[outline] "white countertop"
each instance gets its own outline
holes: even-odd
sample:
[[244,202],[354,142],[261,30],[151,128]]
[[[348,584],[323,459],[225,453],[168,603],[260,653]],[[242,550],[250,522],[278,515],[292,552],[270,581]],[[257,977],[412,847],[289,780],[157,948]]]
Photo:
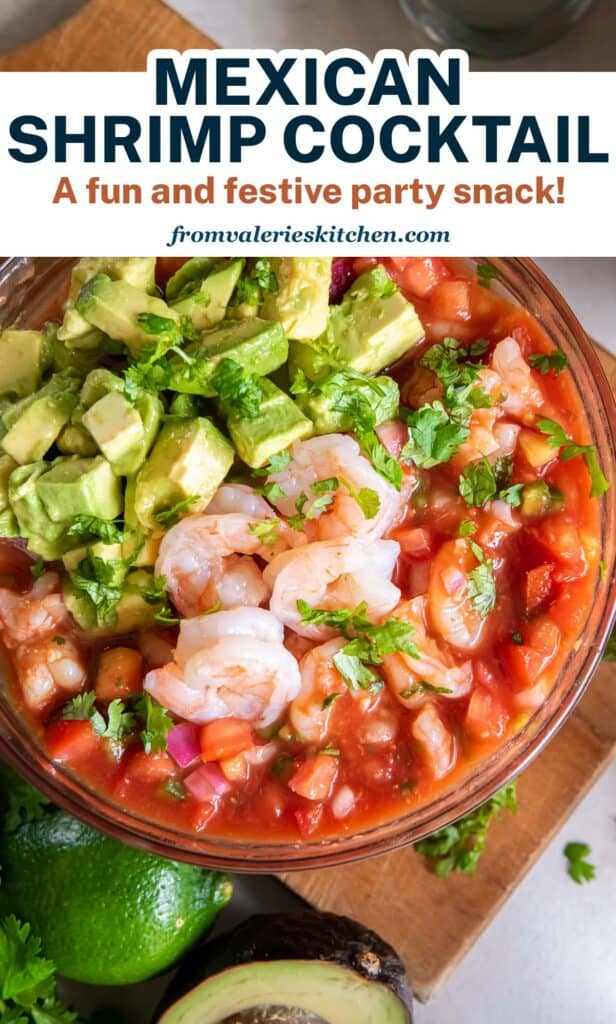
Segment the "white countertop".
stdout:
[[[616,1024],[616,914],[613,907],[616,888],[616,763],[603,776],[432,1004],[417,1009],[417,1024],[538,1024]],[[172,5],[222,44],[238,46],[315,46],[326,50],[349,45],[370,53],[379,48],[395,46],[407,49],[425,43],[404,19],[395,0],[336,0],[223,0],[173,0]],[[590,334],[616,354],[616,260],[551,259],[540,261],[575,310]],[[597,0],[596,7],[575,32],[542,54],[503,66],[534,69],[615,70],[616,4],[613,0]],[[79,0],[0,0],[0,51],[41,32],[81,5]],[[293,904],[293,898],[267,879],[237,879],[234,907],[223,915],[223,926],[252,911],[282,909]],[[562,848],[572,838],[591,843],[598,879],[582,887],[574,884],[566,874]],[[116,992],[115,1002],[126,1010],[132,1006],[135,1018],[145,1021],[161,985],[157,983],[130,993]],[[81,992],[84,1007],[90,1000]]]

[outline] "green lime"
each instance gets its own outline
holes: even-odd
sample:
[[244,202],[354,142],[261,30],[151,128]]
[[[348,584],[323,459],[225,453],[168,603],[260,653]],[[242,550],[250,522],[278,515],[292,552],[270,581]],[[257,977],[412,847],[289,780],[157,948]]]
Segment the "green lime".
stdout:
[[94,984],[117,985],[142,981],[174,965],[208,928],[232,894],[231,882],[225,875],[157,857],[125,845],[103,835],[61,811],[55,811],[0,837],[0,862],[2,869],[0,892],[0,914],[13,914],[32,925],[32,933],[39,936],[46,956],[54,961],[59,973],[71,979]]

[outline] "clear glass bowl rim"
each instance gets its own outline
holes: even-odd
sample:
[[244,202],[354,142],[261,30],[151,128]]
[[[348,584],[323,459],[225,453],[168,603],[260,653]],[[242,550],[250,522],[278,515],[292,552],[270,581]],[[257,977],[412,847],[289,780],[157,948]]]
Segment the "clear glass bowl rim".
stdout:
[[[88,787],[60,766],[52,763],[36,743],[9,702],[0,691],[0,755],[57,804],[78,818],[117,839],[161,855],[207,867],[241,872],[264,873],[324,867],[360,860],[411,844],[460,818],[488,799],[494,792],[517,776],[539,753],[572,712],[587,687],[609,636],[616,613],[616,487],[610,488],[602,502],[601,526],[605,572],[597,582],[595,601],[582,635],[585,641],[569,657],[546,703],[534,714],[525,728],[485,761],[479,763],[458,785],[440,793],[434,800],[395,819],[354,834],[319,841],[277,842],[238,840],[184,832],[133,814]],[[530,258],[491,258],[487,260],[499,273],[498,287],[530,311],[567,354],[579,391],[583,396],[592,436],[608,479],[616,478],[616,403],[601,363],[586,333],[559,292]],[[7,260],[0,269],[0,287],[17,270],[26,286],[31,277],[26,259]],[[57,268],[66,270],[66,260],[31,261]]]

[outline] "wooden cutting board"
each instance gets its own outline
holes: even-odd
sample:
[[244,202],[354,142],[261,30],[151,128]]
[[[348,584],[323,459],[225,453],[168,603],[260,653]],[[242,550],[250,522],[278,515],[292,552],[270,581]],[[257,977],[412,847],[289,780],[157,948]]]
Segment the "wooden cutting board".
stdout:
[[[292,889],[318,907],[357,917],[388,939],[404,956],[415,992],[424,1002],[435,993],[485,928],[609,762],[616,748],[616,666],[602,665],[581,704],[543,754],[524,774],[519,783],[519,813],[514,817],[508,814],[493,825],[487,850],[475,877],[436,878],[425,870],[419,857],[408,849],[357,865],[281,876]],[[150,48],[213,48],[214,43],[157,0],[92,0],[75,17],[40,40],[0,58],[0,70],[143,70]],[[598,350],[613,386],[616,390],[616,359]]]

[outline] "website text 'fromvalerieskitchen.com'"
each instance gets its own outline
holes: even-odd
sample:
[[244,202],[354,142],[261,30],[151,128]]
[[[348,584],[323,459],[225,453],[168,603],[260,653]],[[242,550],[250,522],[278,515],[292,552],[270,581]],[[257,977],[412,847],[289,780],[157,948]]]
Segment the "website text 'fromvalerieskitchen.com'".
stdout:
[[410,229],[403,232],[392,229],[370,229],[361,224],[354,228],[317,224],[307,229],[299,229],[289,225],[278,228],[264,228],[259,223],[249,228],[236,229],[232,228],[222,229],[193,228],[175,224],[170,231],[170,236],[165,244],[169,248],[186,243],[193,245],[206,244],[287,244],[308,243],[334,244],[353,243],[424,244],[449,243],[451,233],[445,229]]

